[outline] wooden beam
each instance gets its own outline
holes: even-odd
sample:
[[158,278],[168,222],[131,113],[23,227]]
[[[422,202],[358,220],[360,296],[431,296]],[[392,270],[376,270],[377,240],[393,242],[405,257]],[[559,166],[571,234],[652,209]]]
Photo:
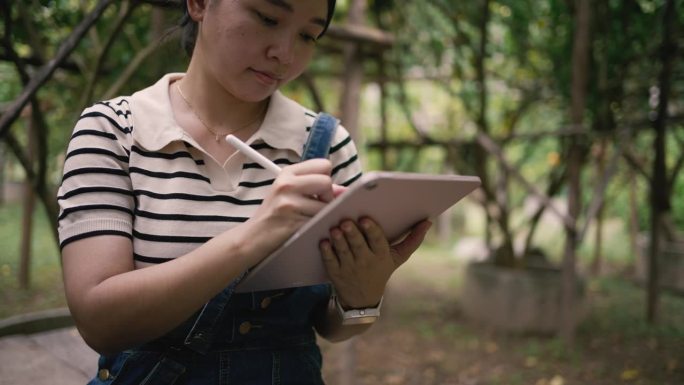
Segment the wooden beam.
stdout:
[[396,40],[393,35],[385,31],[375,28],[363,25],[356,25],[346,24],[341,26],[335,25],[331,25],[326,33],[327,36],[333,39],[362,44],[367,44],[376,46],[378,48],[391,48]]

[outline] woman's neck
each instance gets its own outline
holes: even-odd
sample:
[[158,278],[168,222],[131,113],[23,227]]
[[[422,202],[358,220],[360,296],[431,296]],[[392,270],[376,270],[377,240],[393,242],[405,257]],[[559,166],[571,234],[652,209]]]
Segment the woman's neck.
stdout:
[[247,102],[239,99],[229,92],[208,73],[201,70],[199,64],[192,60],[186,74],[177,84],[188,106],[202,123],[210,126],[213,131],[223,134],[228,134],[247,126],[253,128],[255,121],[259,121],[264,117],[268,100],[257,102]]

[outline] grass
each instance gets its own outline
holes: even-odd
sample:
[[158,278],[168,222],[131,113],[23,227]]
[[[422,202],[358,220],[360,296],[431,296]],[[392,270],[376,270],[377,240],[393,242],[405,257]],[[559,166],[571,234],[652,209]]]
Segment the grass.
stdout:
[[[392,277],[381,322],[356,341],[359,384],[446,384],[475,383],[484,385],[505,384],[577,384],[610,385],[618,384],[663,385],[681,384],[684,375],[684,297],[662,292],[658,323],[651,325],[645,321],[645,290],[619,274],[588,279],[587,283],[590,308],[588,316],[578,327],[574,346],[570,349],[561,339],[550,336],[506,334],[495,332],[466,319],[459,308],[459,290],[462,273],[461,264],[448,248],[429,243],[420,249],[416,255]],[[341,369],[338,364],[343,353],[333,344],[323,343],[326,379],[331,385],[335,385]]]
[[59,252],[50,229],[48,221],[42,207],[36,209],[33,218],[34,227],[31,248],[30,279],[30,287],[26,289],[19,288],[18,278],[21,235],[22,209],[20,204],[5,204],[0,206],[0,244],[4,245],[0,251],[0,319],[15,315],[35,311],[65,306],[65,302],[59,258]]
[[639,340],[651,338],[670,338],[684,340],[684,298],[665,292],[661,292],[658,313],[659,318],[657,324],[651,325],[645,320],[646,306],[646,289],[618,277],[607,277],[609,278],[596,279],[590,282],[590,289],[593,293],[592,313],[580,330],[580,334],[587,329],[604,333],[613,333],[618,332],[624,339]]

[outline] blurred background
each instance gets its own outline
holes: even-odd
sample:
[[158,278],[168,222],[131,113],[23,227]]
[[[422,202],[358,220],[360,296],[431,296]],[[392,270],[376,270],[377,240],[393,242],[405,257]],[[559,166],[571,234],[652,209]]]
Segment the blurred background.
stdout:
[[[382,320],[363,336],[338,346],[323,341],[325,382],[332,384],[684,384],[684,153],[684,0],[339,0],[332,28],[318,44],[317,56],[304,75],[284,88],[284,93],[310,108],[336,114],[356,139],[366,169],[480,176],[483,187],[436,220],[426,243],[390,280]],[[80,111],[94,102],[139,90],[155,82],[165,72],[183,72],[189,61],[180,47],[177,25],[181,15],[176,0],[0,0],[0,278],[0,384],[28,384],[35,366],[50,367],[50,383],[74,383],[95,375],[95,357],[78,339],[65,306],[56,231],[56,193],[67,142]]]

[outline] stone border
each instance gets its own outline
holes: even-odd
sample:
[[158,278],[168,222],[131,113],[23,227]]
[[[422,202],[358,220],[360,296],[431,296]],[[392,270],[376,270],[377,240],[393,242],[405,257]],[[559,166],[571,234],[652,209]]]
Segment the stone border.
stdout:
[[23,314],[7,318],[0,320],[0,337],[17,334],[31,334],[70,326],[74,326],[74,321],[67,307]]

